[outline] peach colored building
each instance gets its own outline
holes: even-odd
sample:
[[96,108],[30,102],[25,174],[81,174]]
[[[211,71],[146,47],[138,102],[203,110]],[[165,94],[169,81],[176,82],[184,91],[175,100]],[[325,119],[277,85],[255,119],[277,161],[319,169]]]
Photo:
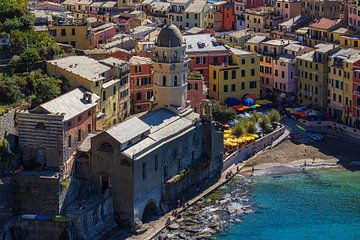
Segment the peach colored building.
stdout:
[[187,84],[188,88],[187,93],[187,98],[190,102],[191,106],[194,110],[195,112],[200,113],[200,104],[202,100],[206,99],[207,89],[204,83],[204,78],[198,71],[196,72],[189,72],[188,75]]
[[131,109],[132,113],[136,113],[149,110],[151,107],[151,102],[153,98],[153,72],[152,67],[153,61],[149,58],[142,57],[138,56],[134,56],[129,60],[130,66],[130,73]]
[[283,16],[283,21],[288,20],[294,17],[301,15],[301,1],[299,0],[277,0],[275,6],[275,12],[276,10],[278,14]]
[[94,26],[89,28],[91,38],[91,42],[93,47],[96,48],[101,44],[104,44],[108,42],[109,40],[110,39],[117,34],[117,29],[115,24],[113,23],[106,23],[99,26]]

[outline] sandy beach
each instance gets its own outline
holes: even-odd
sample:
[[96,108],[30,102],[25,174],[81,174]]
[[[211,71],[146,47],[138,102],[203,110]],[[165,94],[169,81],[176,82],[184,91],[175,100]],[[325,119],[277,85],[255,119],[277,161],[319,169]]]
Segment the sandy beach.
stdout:
[[258,154],[258,155],[246,161],[242,173],[245,174],[250,172],[253,166],[255,171],[254,175],[258,175],[266,173],[282,173],[302,171],[305,166],[305,170],[317,168],[342,167],[349,169],[355,169],[350,166],[350,162],[359,160],[360,149],[359,145],[349,143],[337,138],[326,136],[322,141],[303,144],[294,143],[290,140],[286,140],[271,149]]

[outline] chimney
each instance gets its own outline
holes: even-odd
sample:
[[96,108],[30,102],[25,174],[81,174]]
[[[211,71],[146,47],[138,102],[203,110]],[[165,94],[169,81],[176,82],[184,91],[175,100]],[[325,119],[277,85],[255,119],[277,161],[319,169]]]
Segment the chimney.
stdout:
[[87,103],[92,103],[92,94],[89,92],[84,92],[83,96],[83,100]]

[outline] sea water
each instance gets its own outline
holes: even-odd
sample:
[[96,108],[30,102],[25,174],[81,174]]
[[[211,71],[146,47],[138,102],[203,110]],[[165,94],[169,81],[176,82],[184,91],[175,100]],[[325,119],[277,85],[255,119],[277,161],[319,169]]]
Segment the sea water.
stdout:
[[334,240],[339,239],[350,240],[355,239],[360,240],[360,172],[354,172],[334,169],[332,170],[324,170],[282,175],[271,175],[256,177],[251,185],[250,195],[249,197],[254,204],[255,213],[244,216],[241,223],[232,225],[224,232],[219,233],[215,238],[216,240],[255,239],[283,240],[312,239],[329,239]]

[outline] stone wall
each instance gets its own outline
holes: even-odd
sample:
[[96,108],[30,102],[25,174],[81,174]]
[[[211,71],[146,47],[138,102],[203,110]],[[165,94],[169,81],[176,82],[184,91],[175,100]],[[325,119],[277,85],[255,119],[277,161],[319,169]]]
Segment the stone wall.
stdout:
[[233,153],[224,160],[223,171],[227,170],[227,169],[233,165],[241,162],[245,160],[255,151],[259,151],[263,150],[267,146],[271,144],[282,135],[285,131],[285,127],[283,126],[282,126],[271,133],[263,137],[256,140],[256,141],[241,148],[237,151]]
[[11,111],[1,116],[0,117],[0,138],[2,138],[4,136],[5,132],[12,133],[10,134],[15,134],[14,123],[15,125],[14,121],[15,111]]
[[14,213],[17,214],[59,214],[59,179],[57,178],[46,177],[36,176],[15,176],[13,181],[13,185],[12,187],[13,191],[14,203]]

